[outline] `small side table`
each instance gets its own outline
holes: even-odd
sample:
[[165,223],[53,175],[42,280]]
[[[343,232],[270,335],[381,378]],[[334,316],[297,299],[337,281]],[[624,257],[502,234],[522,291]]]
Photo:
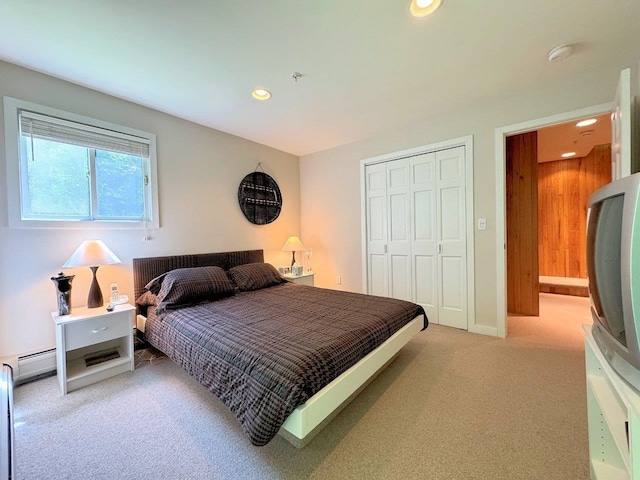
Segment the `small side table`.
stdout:
[[116,305],[113,311],[108,312],[105,306],[97,308],[77,307],[68,315],[60,316],[55,312],[50,313],[56,325],[56,353],[58,381],[63,395],[77,389],[134,369],[133,327],[135,315],[135,307],[129,304]]
[[314,272],[308,272],[301,275],[297,275],[285,274],[284,276],[287,280],[297,284],[307,285],[310,286],[314,286]]

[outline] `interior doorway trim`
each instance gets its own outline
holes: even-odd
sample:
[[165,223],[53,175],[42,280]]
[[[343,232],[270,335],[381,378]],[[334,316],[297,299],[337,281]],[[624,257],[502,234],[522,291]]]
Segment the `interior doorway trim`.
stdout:
[[607,103],[516,124],[500,127],[495,130],[496,174],[496,288],[497,314],[497,332],[499,337],[505,338],[507,331],[507,303],[506,280],[507,273],[506,248],[506,137],[546,127],[568,122],[582,118],[612,112],[613,103]]
[[471,135],[401,151],[394,152],[361,160],[360,165],[361,217],[362,269],[362,292],[368,292],[367,276],[366,203],[365,168],[369,165],[400,159],[457,147],[465,146],[465,188],[466,200],[465,204],[466,220],[466,239],[467,253],[466,257],[467,277],[467,330],[471,332],[496,336],[494,331],[484,326],[476,324],[475,305],[475,260],[474,237],[474,192],[473,171],[474,162],[473,153],[473,136]]

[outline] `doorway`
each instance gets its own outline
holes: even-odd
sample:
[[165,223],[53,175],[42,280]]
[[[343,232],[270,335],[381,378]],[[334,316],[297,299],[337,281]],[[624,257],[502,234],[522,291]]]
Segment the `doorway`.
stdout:
[[539,314],[539,292],[568,295],[588,296],[586,257],[586,220],[588,199],[594,191],[611,181],[611,124],[609,114],[543,128],[506,137],[507,263],[507,310],[509,314],[535,316]]
[[513,135],[601,114],[611,113],[612,131],[612,144],[611,148],[612,164],[612,179],[616,180],[640,171],[640,166],[638,160],[632,161],[631,96],[631,77],[630,68],[620,71],[619,80],[614,100],[611,104],[603,104],[548,117],[499,128],[495,130],[496,175],[496,250],[497,280],[496,284],[497,316],[496,332],[499,337],[506,337],[507,329],[507,310],[506,285],[507,281],[506,242],[506,205],[505,201],[506,193],[505,183],[506,177],[506,137]]
[[[497,277],[497,336],[505,338],[507,330],[507,233],[506,210],[507,206],[506,177],[506,137],[539,130],[543,128],[558,125],[569,122],[576,122],[581,119],[610,113],[611,109],[611,104],[599,105],[518,124],[496,129],[495,145],[496,155],[496,249]],[[531,279],[535,282],[534,275],[538,274],[531,272]]]

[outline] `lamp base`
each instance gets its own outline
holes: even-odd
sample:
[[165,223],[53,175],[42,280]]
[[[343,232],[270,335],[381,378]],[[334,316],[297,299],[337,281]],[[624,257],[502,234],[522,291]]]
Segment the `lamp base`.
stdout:
[[92,282],[90,286],[88,298],[87,303],[87,308],[98,308],[103,306],[103,296],[96,278],[98,266],[90,266],[93,276]]

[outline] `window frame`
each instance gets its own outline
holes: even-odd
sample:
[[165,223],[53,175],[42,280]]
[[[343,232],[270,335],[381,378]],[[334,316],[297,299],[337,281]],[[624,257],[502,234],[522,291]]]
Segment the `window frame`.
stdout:
[[[108,229],[159,228],[159,218],[157,176],[156,138],[154,134],[60,110],[5,96],[3,96],[6,161],[8,222],[10,228],[104,228]],[[142,138],[149,142],[149,158],[143,160],[143,174],[147,179],[143,192],[145,211],[145,220],[112,220],[96,218],[48,220],[22,217],[23,197],[25,190],[24,182],[28,181],[23,164],[24,160],[20,150],[19,114],[22,110],[79,124]],[[92,169],[90,195],[94,197],[97,193],[94,187],[96,171]]]

